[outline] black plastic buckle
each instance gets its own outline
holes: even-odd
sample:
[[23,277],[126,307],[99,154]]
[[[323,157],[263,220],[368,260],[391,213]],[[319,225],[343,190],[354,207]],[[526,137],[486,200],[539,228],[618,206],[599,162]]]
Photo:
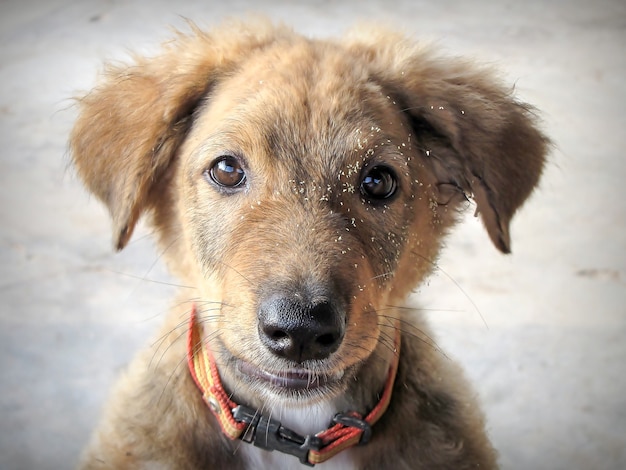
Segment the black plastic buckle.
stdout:
[[244,442],[255,444],[255,446],[265,450],[271,451],[275,450],[298,457],[301,463],[310,466],[315,466],[308,461],[308,455],[310,450],[319,451],[322,445],[321,439],[313,435],[302,436],[287,428],[283,427],[279,421],[272,419],[260,414],[256,410],[240,405],[232,410],[235,419],[248,425],[241,438]]
[[363,431],[358,445],[364,445],[368,443],[371,437],[372,433],[372,429],[369,423],[362,419],[351,415],[346,413],[337,413],[333,418],[332,422],[336,424],[341,424],[345,426],[359,429]]

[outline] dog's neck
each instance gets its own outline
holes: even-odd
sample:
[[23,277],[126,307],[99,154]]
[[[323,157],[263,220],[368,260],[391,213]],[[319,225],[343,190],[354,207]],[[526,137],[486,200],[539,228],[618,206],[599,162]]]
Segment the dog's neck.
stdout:
[[[342,410],[335,401],[329,400],[305,407],[275,407],[273,417],[282,423],[285,427],[293,430],[303,435],[312,435],[328,427],[331,417]],[[290,455],[278,452],[269,452],[250,445],[241,444],[238,450],[248,463],[248,468],[262,468],[288,470],[301,470],[306,467],[297,459]],[[354,470],[360,467],[354,457],[352,449],[346,449],[327,461],[318,465],[325,470]]]
[[[387,354],[373,355],[377,363],[385,362],[387,366],[381,374],[378,367],[361,367],[361,373],[356,375],[346,394],[335,400],[322,400],[316,404],[304,406],[261,407],[270,411],[269,416],[261,414],[258,410],[237,404],[231,400],[222,386],[216,363],[204,341],[195,320],[196,313],[193,307],[191,314],[188,342],[188,353],[189,369],[207,404],[219,422],[223,432],[232,439],[241,439],[267,450],[276,450],[296,456],[304,463],[322,463],[354,445],[367,443],[371,435],[371,428],[385,412],[390,401],[399,359],[400,335],[397,331],[394,349],[387,348]],[[372,402],[371,395],[378,396],[376,405],[367,407],[367,414],[353,410],[365,408],[364,404]],[[390,353],[391,362],[379,360]],[[377,386],[382,376],[384,387]]]

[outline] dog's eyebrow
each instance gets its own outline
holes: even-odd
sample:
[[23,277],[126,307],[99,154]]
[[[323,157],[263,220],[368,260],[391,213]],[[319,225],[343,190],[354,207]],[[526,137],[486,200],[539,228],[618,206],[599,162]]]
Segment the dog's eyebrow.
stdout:
[[191,160],[198,161],[204,160],[207,157],[217,157],[224,153],[235,154],[238,156],[244,156],[238,143],[242,138],[237,138],[238,134],[235,130],[222,130],[220,129],[202,137],[202,141],[194,148],[190,152]]

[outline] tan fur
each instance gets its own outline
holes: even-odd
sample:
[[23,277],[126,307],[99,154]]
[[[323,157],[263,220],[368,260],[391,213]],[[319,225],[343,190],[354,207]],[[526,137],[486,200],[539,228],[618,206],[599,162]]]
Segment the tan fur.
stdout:
[[[80,115],[71,136],[72,156],[81,179],[111,210],[116,248],[124,248],[140,215],[149,215],[171,271],[196,291],[179,297],[154,347],[138,355],[118,383],[101,424],[83,458],[81,468],[140,469],[246,468],[253,454],[223,436],[184,366],[187,322],[192,301],[200,308],[205,340],[214,352],[225,386],[237,402],[269,412],[318,406],[366,411],[375,404],[393,354],[391,346],[395,321],[399,320],[404,342],[391,407],[375,427],[371,443],[351,450],[346,457],[354,468],[496,468],[496,457],[485,434],[481,414],[459,371],[436,348],[421,316],[400,305],[432,269],[444,235],[469,197],[474,199],[491,240],[503,253],[510,250],[509,221],[539,181],[548,140],[537,131],[528,107],[515,101],[490,71],[459,59],[441,58],[431,50],[392,32],[361,28],[338,41],[311,40],[261,21],[252,23],[229,23],[207,34],[194,27],[189,35],[180,34],[155,58],[136,57],[132,65],[108,66],[100,84],[80,101]],[[259,338],[259,311],[277,293],[325,298],[345,316],[345,335],[336,350],[326,358],[295,363],[270,352]],[[261,386],[256,380],[244,380],[234,364],[240,360],[273,372],[299,367],[326,377],[344,376],[330,387],[297,394]],[[389,200],[371,201],[361,193],[362,176],[378,164],[392,168],[399,188]],[[233,155],[242,162],[246,175],[245,186],[229,192],[212,183],[206,172],[221,155]]]

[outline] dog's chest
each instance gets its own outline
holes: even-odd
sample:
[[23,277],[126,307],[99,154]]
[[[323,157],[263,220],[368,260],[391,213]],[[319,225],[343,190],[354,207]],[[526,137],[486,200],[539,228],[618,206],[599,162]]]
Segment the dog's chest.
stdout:
[[[330,419],[337,411],[331,404],[322,404],[312,408],[286,410],[279,416],[275,417],[281,421],[283,426],[287,427],[303,435],[314,434],[324,429],[329,425]],[[247,464],[247,468],[252,469],[302,470],[308,467],[300,463],[297,457],[276,451],[268,451],[246,444],[242,444],[239,449]],[[354,470],[358,468],[352,451],[347,449],[325,462],[314,467],[324,470]]]
[[[309,467],[304,465],[294,456],[275,451],[269,452],[250,445],[242,445],[240,449],[249,469],[303,470]],[[316,465],[315,468],[319,468],[323,470],[356,470],[357,466],[352,456],[352,452],[348,449],[335,456],[326,462]]]

